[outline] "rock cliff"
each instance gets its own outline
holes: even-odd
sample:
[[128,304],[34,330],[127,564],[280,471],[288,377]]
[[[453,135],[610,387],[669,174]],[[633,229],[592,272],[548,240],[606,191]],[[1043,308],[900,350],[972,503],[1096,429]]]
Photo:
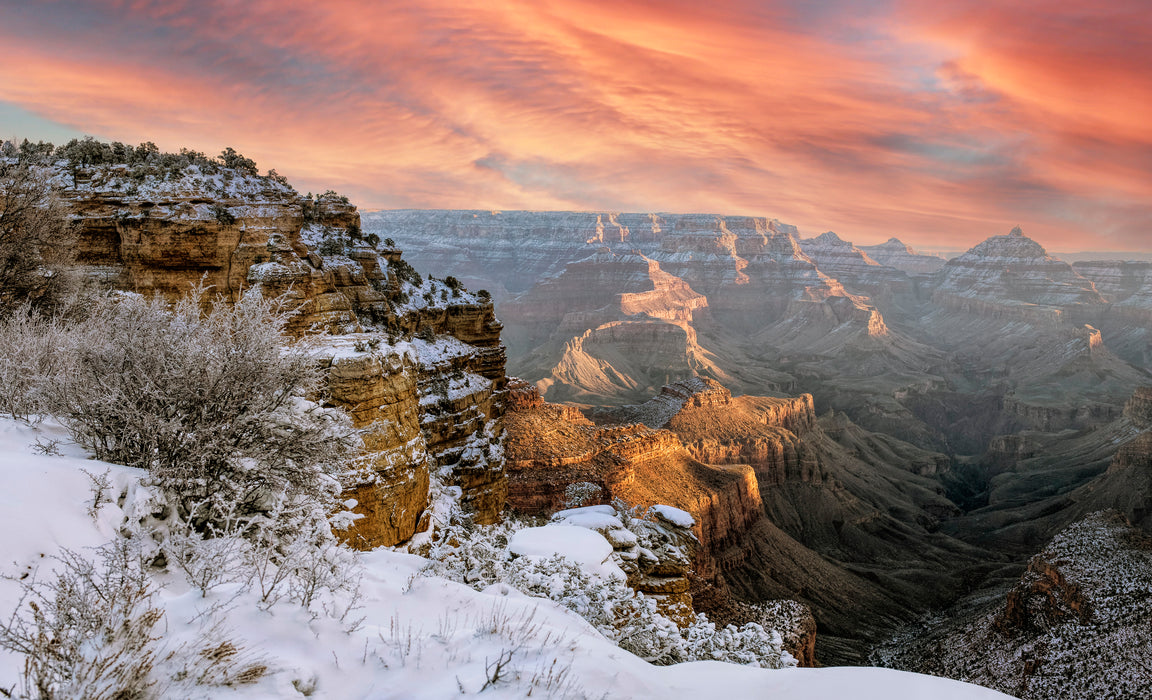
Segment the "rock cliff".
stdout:
[[695,461],[673,433],[636,423],[599,428],[571,409],[542,402],[535,387],[518,381],[511,390],[510,410],[506,414],[507,437],[505,445],[508,480],[508,503],[514,510],[533,515],[563,510],[565,489],[575,482],[588,482],[601,487],[601,503],[618,497],[635,506],[668,505],[690,512],[696,520],[694,531],[702,546],[697,562],[697,572],[709,579],[733,557],[728,550],[738,544],[746,528],[761,515],[759,489],[751,467],[712,467]]
[[1024,699],[1143,698],[1152,686],[1152,673],[1145,658],[1152,639],[1152,537],[1133,528],[1117,513],[1101,512],[1090,515],[1063,530],[1033,558],[1018,582],[996,595],[983,592],[957,608],[883,647],[875,656],[884,665],[968,680]]
[[875,297],[915,294],[915,286],[910,276],[902,270],[877,261],[861,248],[841,238],[831,230],[813,238],[798,240],[805,255],[812,259],[820,270],[843,283],[854,291],[867,293]]
[[[973,562],[979,553],[932,530],[957,511],[927,476],[947,471],[947,459],[884,436],[867,433],[844,419],[816,420],[811,397],[734,397],[717,382],[697,378],[670,384],[648,403],[589,412],[599,425],[591,425],[581,413],[574,421],[561,419],[562,408],[541,402],[526,382],[509,403],[522,408],[507,413],[510,500],[542,511],[555,506],[567,484],[586,480],[600,485],[603,499],[614,496],[638,505],[671,504],[694,515],[702,548],[696,572],[722,589],[718,597],[705,597],[705,610],[724,612],[728,588],[744,600],[799,599],[811,606],[820,632],[817,654],[825,660],[859,659],[864,642],[906,615],[904,596],[946,600],[958,583],[941,563]],[[900,496],[893,496],[892,485],[899,483]]]
[[1083,277],[1067,263],[1048,255],[1042,246],[1025,236],[1017,226],[1007,235],[993,236],[946,264],[934,295],[937,303],[956,310],[1043,322],[1056,322],[1062,317],[1061,310],[1069,306],[1101,305],[1106,301],[1090,280]]
[[871,246],[859,246],[860,249],[880,264],[895,268],[913,276],[923,277],[931,275],[943,269],[947,259],[940,256],[919,253],[895,237],[889,239],[885,243]]
[[430,477],[461,488],[461,503],[481,524],[498,520],[506,489],[501,448],[505,353],[491,300],[468,293],[456,282],[420,278],[393,247],[381,250],[361,234],[360,214],[346,199],[335,194],[301,197],[284,180],[218,166],[188,165],[158,174],[145,165],[106,164],[83,169],[69,179],[61,176],[61,193],[78,225],[78,261],[89,276],[110,287],[176,299],[201,282],[230,300],[257,284],[265,295],[284,297],[295,312],[288,330],[305,336],[320,330],[331,334],[316,343],[316,360],[328,370],[328,401],[347,410],[365,442],[363,457],[349,469],[347,488],[363,517],[346,536],[359,547],[400,544],[426,525]]

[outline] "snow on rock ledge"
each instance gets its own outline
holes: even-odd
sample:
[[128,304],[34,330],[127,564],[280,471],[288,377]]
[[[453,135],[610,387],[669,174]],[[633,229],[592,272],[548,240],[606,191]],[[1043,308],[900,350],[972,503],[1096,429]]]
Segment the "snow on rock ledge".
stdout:
[[561,524],[551,524],[541,527],[524,529],[517,532],[510,539],[508,549],[515,556],[522,556],[546,558],[558,554],[577,563],[589,573],[608,579],[626,580],[626,576],[619,566],[609,561],[613,548],[606,538],[593,530],[578,526]]
[[689,529],[695,525],[695,519],[688,512],[671,506],[663,505],[655,505],[650,509],[656,517],[680,528]]

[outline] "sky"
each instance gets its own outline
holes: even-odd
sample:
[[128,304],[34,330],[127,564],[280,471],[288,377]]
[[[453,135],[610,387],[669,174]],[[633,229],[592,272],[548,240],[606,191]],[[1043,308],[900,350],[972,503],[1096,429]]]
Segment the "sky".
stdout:
[[1152,239],[1152,15],[1145,0],[927,0],[712,1],[688,0],[327,0],[321,3],[301,0],[0,0],[0,138],[65,139],[80,136],[217,152],[228,146],[289,177],[300,191],[340,190],[362,208],[439,208],[699,212],[773,217],[798,226],[805,238],[829,229],[860,245],[895,237],[927,248],[961,250],[1018,225],[1052,250],[1151,251]]

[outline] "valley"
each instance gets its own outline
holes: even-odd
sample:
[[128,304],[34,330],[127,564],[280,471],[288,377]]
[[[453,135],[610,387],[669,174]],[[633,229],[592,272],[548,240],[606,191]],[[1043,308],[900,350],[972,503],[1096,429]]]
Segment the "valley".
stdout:
[[530,421],[511,420],[508,440],[521,455],[541,454],[571,430],[597,443],[611,430],[631,430],[627,457],[615,447],[579,448],[584,456],[509,468],[511,486],[536,493],[533,507],[544,507],[533,473],[543,469],[555,499],[558,479],[593,480],[614,496],[654,502],[638,483],[680,484],[663,499],[693,513],[714,532],[697,534],[714,562],[701,569],[734,600],[793,598],[812,606],[818,625],[816,659],[825,663],[863,663],[873,645],[926,614],[981,591],[1006,589],[1054,535],[1093,512],[1114,509],[1136,525],[1149,517],[1144,413],[1150,373],[1147,263],[1104,261],[1063,262],[1016,228],[949,260],[919,253],[898,240],[861,248],[830,232],[808,239],[779,220],[697,215],[448,211],[365,212],[364,228],[395,239],[415,265],[444,269],[492,293],[508,347],[508,369],[541,397]]
[[[95,292],[176,303],[192,289],[210,289],[218,306],[240,308],[251,292],[284,305],[286,342],[300,344],[323,378],[313,397],[346,417],[359,445],[336,475],[347,521],[334,536],[348,549],[408,551],[434,570],[476,586],[475,571],[453,572],[461,552],[480,552],[480,568],[508,566],[517,532],[588,529],[620,574],[621,595],[645,601],[686,646],[659,663],[691,660],[702,628],[775,639],[759,659],[771,666],[887,666],[962,677],[960,660],[928,662],[930,645],[1000,635],[1007,651],[1034,617],[1088,624],[1078,595],[1098,584],[1093,548],[1074,547],[1072,564],[1046,554],[1070,532],[1106,526],[1124,552],[1144,541],[1114,528],[1147,528],[1152,511],[1152,374],[1143,360],[1150,328],[1142,301],[1149,271],[1137,263],[1062,263],[1016,228],[950,260],[918,253],[898,240],[860,248],[831,232],[807,239],[779,220],[695,215],[410,211],[362,213],[337,193],[303,197],[277,178],[227,169],[189,152],[161,179],[147,151],[144,162],[78,169],[58,192],[76,238],[76,269]],[[1031,676],[1072,667],[1066,653],[1018,668],[1012,656],[987,661],[987,685],[1011,694],[1045,686]],[[1066,570],[1079,577],[1055,613],[1034,613],[1032,602],[1066,585]],[[1134,614],[1118,602],[1116,620]]]

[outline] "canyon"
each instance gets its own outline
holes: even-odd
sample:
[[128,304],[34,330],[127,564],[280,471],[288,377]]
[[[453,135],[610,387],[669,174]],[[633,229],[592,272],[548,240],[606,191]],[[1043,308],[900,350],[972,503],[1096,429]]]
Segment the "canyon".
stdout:
[[1085,624],[1078,596],[1095,585],[1096,573],[1070,576],[1050,552],[1028,559],[1060,533],[1103,527],[1099,511],[1114,509],[1106,528],[1148,528],[1152,514],[1152,375],[1151,268],[1145,262],[1059,261],[1016,228],[950,260],[919,254],[895,238],[880,246],[856,246],[831,231],[808,239],[777,219],[707,215],[411,211],[362,213],[338,194],[302,197],[280,180],[244,174],[225,183],[194,177],[131,186],[125,168],[82,170],[62,192],[79,232],[78,261],[91,279],[114,289],[174,299],[200,284],[229,300],[255,287],[295,309],[289,329],[327,372],[322,401],[347,411],[365,446],[341,480],[359,518],[341,537],[359,549],[404,545],[433,530],[434,499],[452,497],[474,525],[497,524],[508,510],[529,518],[567,509],[569,485],[592,485],[594,503],[676,507],[693,515],[694,558],[638,569],[628,583],[683,619],[693,609],[736,624],[782,614],[790,651],[805,664],[866,663],[887,648],[883,662],[913,669],[929,640],[963,632],[918,622],[944,609],[968,621],[975,606],[1003,593],[1005,609],[990,614],[996,634],[1032,629],[1033,603],[1058,589],[1059,619]]
[[795,228],[773,219],[703,215],[469,211],[383,211],[364,214],[365,229],[397,239],[416,264],[445,270],[491,291],[509,349],[509,369],[527,400],[508,419],[510,501],[530,509],[555,507],[568,478],[596,482],[609,495],[646,501],[640,482],[697,517],[704,577],[731,601],[793,598],[811,606],[817,626],[816,658],[826,663],[861,662],[883,637],[914,628],[913,619],[976,595],[1002,595],[1016,585],[1031,556],[1059,533],[1109,508],[1137,528],[1149,526],[1147,407],[1152,374],[1147,262],[1058,260],[1018,227],[951,259],[920,254],[896,238],[878,246],[856,246],[833,232],[803,239]]

